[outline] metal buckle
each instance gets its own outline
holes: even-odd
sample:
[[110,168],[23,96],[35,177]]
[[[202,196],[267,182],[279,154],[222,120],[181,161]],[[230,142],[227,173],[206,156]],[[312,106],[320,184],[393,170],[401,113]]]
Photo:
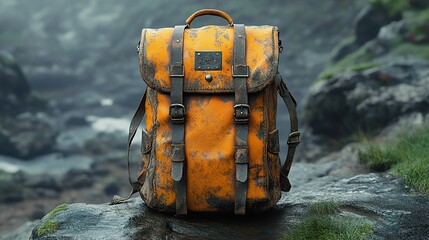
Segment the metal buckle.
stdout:
[[300,132],[292,132],[289,136],[287,142],[288,146],[295,147],[300,143],[300,138],[299,140],[300,134]]
[[179,104],[175,103],[177,104],[171,104],[169,110],[170,119],[171,119],[173,123],[183,123],[185,119],[186,114],[185,107],[183,104]]
[[249,119],[250,115],[250,106],[247,104],[238,104],[234,105],[234,110],[235,122],[238,123],[247,123]]
[[232,67],[232,76],[235,78],[245,78],[249,77],[249,67],[246,65],[237,65]]

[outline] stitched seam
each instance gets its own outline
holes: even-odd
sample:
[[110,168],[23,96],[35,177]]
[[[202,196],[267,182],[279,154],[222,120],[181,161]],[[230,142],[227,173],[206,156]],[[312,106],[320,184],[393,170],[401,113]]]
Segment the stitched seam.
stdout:
[[267,98],[268,100],[268,94],[266,94],[269,88],[266,88],[263,92],[262,90],[263,98],[265,103],[263,105],[263,114],[264,118],[263,120],[265,123],[264,139],[263,144],[263,159],[265,167],[265,184],[264,191],[265,189],[265,194],[271,202],[271,198],[269,194],[269,173],[268,164],[267,157],[268,159],[267,144],[269,123],[268,122],[267,107],[268,103]]
[[[155,95],[154,100],[155,100],[154,107],[153,122],[154,120],[153,131],[154,131],[153,146],[154,151],[152,151],[153,153],[154,171],[154,175],[152,181],[153,187],[153,191],[155,204],[159,204],[159,203],[157,199],[157,187],[156,174],[158,166],[158,161],[156,157],[157,147],[156,140],[157,132],[159,124],[157,117],[157,114],[159,102],[158,97],[158,93],[153,90],[153,94]],[[158,208],[159,207],[155,205],[155,207],[157,207]]]

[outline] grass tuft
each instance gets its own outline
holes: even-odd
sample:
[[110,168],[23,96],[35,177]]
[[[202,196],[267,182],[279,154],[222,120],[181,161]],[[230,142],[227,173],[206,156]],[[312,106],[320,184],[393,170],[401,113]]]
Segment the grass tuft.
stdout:
[[359,158],[361,162],[368,164],[368,166],[377,171],[385,171],[389,170],[403,178],[408,185],[417,190],[422,192],[429,193],[429,172],[429,125],[409,134],[401,136],[396,142],[391,142],[385,147],[383,147],[372,144],[367,150],[359,152]]
[[309,211],[310,215],[297,225],[290,234],[286,236],[286,239],[291,240],[345,240],[360,240],[367,239],[373,232],[373,226],[367,221],[359,220],[349,217],[341,216],[337,213],[340,213],[338,204],[331,202],[319,202],[310,206]]
[[41,223],[37,230],[37,236],[40,237],[47,234],[55,232],[59,229],[59,222],[55,221],[53,221],[53,218],[57,216],[60,212],[65,210],[68,209],[68,204],[65,204],[65,203],[58,206],[53,210],[49,213],[45,220]]
[[320,215],[325,215],[337,213],[339,212],[339,208],[338,204],[332,201],[323,201],[314,204],[309,207],[309,212],[313,214]]

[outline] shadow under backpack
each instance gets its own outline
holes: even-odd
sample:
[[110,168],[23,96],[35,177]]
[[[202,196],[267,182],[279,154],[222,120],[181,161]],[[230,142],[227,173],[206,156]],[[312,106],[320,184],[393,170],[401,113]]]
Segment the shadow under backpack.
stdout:
[[[146,127],[142,130],[141,165],[137,181],[129,179],[133,189],[127,198],[114,197],[113,204],[123,202],[137,192],[149,207],[161,212],[174,212],[178,215],[184,215],[190,212],[228,212],[243,215],[247,212],[263,212],[273,208],[281,196],[281,191],[289,191],[291,186],[288,177],[296,147],[299,143],[298,121],[295,101],[278,72],[278,58],[282,49],[277,26],[245,26],[241,24],[234,24],[230,16],[221,11],[213,9],[204,9],[196,12],[187,19],[185,25],[159,29],[143,29],[138,47],[138,52],[141,75],[147,86],[142,99],[131,121],[128,140],[128,173],[130,173],[129,154],[130,145],[139,126],[145,115]],[[283,168],[279,158],[279,136],[276,124],[277,91],[285,103],[290,115],[290,134],[288,138],[288,152]],[[193,19],[203,15],[215,15],[228,20],[229,26],[218,26],[210,25],[199,28],[190,28]]]

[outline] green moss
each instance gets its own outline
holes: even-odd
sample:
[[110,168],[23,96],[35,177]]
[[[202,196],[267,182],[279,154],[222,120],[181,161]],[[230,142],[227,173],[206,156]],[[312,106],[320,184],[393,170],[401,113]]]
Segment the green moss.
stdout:
[[392,54],[400,56],[411,57],[411,56],[418,57],[429,60],[429,45],[420,45],[408,43],[403,43],[392,50]]
[[370,69],[381,65],[378,63],[370,62],[366,62],[368,63],[364,63],[358,64],[356,65],[351,67],[350,69],[353,71],[362,71],[368,69]]
[[350,37],[345,37],[345,38],[341,40],[339,44],[337,44],[332,51],[332,56],[339,58],[338,56],[340,53],[340,52],[344,50],[344,48],[348,49],[355,44],[356,38],[355,36],[348,36]]
[[367,239],[373,232],[373,227],[368,221],[360,220],[349,217],[339,215],[339,207],[335,202],[327,201],[313,204],[309,208],[309,216],[305,218],[302,222],[295,226],[291,233],[286,236],[286,239],[293,240],[341,240],[345,239],[354,240],[360,240]]
[[416,43],[428,43],[429,41],[429,8],[428,8],[418,11],[410,11],[405,14],[405,18],[410,20],[408,24],[409,26],[406,33],[408,41]]
[[354,52],[348,55],[336,63],[332,63],[319,75],[318,79],[323,80],[331,77],[337,74],[342,72],[355,71],[360,71],[374,67],[380,64],[373,62],[374,57],[375,57],[370,49],[375,43],[373,42],[369,42],[364,45]]
[[338,204],[332,201],[324,201],[313,204],[309,208],[310,213],[320,215],[333,214],[339,212],[339,208]]
[[386,147],[372,145],[365,151],[359,152],[359,157],[361,161],[369,165],[372,169],[385,171],[386,170],[390,170],[391,172],[400,176],[413,188],[422,192],[429,193],[429,172],[429,125],[410,134],[402,136],[395,142],[388,143]]
[[47,234],[52,233],[58,230],[59,228],[59,222],[53,220],[60,212],[65,210],[68,209],[68,204],[65,204],[65,203],[58,206],[48,214],[48,215],[44,220],[39,226],[37,229],[37,236],[39,237]]

